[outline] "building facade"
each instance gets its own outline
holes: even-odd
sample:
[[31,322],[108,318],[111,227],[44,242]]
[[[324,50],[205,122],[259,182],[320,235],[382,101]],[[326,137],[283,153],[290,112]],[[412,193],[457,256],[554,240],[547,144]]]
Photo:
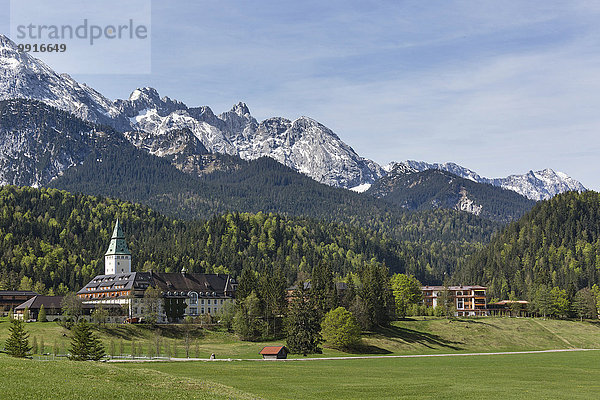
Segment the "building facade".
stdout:
[[5,290],[0,291],[0,316],[8,316],[11,311],[12,310],[24,302],[38,295],[38,293],[31,291]]
[[[14,310],[14,318],[23,320],[24,318],[25,310],[28,310],[29,316],[29,320],[33,320],[38,321],[41,308],[43,305],[46,315],[46,321],[54,321],[62,318],[62,304],[63,296],[48,296],[36,295],[18,306]],[[84,305],[82,309],[82,316],[88,320],[93,307],[89,305]]]
[[486,291],[486,287],[477,285],[473,286],[464,286],[425,286],[421,287],[423,295],[423,301],[426,306],[431,307],[437,307],[441,297],[444,296],[444,292],[447,291],[446,295],[453,303],[456,309],[455,316],[485,316],[489,315],[487,308]]
[[[152,314],[159,323],[174,322],[172,316],[180,314],[183,309],[183,316],[215,316],[229,303],[234,301],[237,284],[231,276],[224,274],[211,274],[189,273],[184,269],[180,273],[142,272],[132,272],[132,255],[128,248],[120,225],[117,220],[105,258],[105,274],[96,276],[76,294],[86,304],[101,305],[114,310],[121,308],[120,319],[134,322],[143,320]],[[154,288],[155,299],[150,298],[146,291],[150,288]]]

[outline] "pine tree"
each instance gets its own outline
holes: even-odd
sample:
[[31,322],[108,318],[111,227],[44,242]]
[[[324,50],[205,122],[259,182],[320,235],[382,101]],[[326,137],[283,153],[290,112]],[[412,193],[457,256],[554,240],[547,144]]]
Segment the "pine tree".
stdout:
[[308,291],[304,289],[304,282],[298,284],[299,289],[294,294],[291,306],[286,319],[287,342],[287,346],[290,352],[304,355],[321,352],[319,345],[322,341],[320,333],[321,328],[320,323],[320,312],[316,305],[310,298]]
[[14,318],[11,322],[11,326],[9,330],[10,335],[5,344],[5,349],[7,353],[11,356],[16,357],[26,357],[28,353],[33,349],[29,344],[29,334],[25,330],[23,326],[23,322]]
[[47,317],[44,305],[42,304],[39,311],[37,320],[40,322],[47,322]]
[[76,324],[73,330],[73,335],[71,339],[70,359],[78,361],[92,360],[97,361],[105,356],[105,351],[103,346],[99,339],[92,332],[89,324],[84,319],[82,321]]

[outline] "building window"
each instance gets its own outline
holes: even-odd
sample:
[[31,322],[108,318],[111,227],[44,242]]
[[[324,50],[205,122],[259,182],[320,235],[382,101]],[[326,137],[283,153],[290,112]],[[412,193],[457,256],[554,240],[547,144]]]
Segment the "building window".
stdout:
[[457,300],[457,309],[464,309],[464,299],[460,298],[458,299]]
[[198,303],[198,294],[195,292],[190,292],[189,296],[190,300],[190,305],[197,305]]
[[205,312],[205,310],[203,306],[201,309],[201,314],[204,314]]
[[197,308],[190,308],[190,315],[197,315]]

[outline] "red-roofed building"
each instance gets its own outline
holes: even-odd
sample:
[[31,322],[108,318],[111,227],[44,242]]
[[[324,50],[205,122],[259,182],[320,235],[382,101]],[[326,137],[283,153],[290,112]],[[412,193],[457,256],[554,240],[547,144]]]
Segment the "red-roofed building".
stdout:
[[287,348],[284,346],[267,346],[263,348],[259,354],[263,356],[263,359],[286,359],[289,352]]

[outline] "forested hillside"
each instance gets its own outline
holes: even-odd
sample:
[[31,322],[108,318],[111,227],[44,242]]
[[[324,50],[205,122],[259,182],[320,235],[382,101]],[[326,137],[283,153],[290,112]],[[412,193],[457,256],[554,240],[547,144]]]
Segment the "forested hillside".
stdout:
[[571,298],[578,289],[600,284],[600,194],[592,191],[582,193],[568,192],[539,203],[519,221],[510,224],[481,251],[476,254],[457,272],[454,282],[475,282],[490,286],[489,292],[493,297],[508,298],[511,292],[520,297],[532,299],[540,286],[564,289]]
[[373,184],[367,193],[409,210],[426,210],[444,208],[462,210],[499,222],[506,223],[517,219],[532,208],[535,202],[513,191],[459,177],[449,172],[433,169],[417,172],[404,172],[397,168]]
[[[119,133],[110,128],[84,122],[67,113],[38,102],[22,100],[0,102],[0,112],[7,144],[13,143],[19,151],[6,150],[9,165],[26,164],[28,173],[17,177],[75,193],[110,197],[143,204],[171,218],[181,218],[180,223],[187,227],[194,218],[207,219],[230,212],[247,213],[275,213],[286,218],[315,219],[323,224],[340,223],[375,231],[383,238],[400,241],[401,259],[408,270],[425,281],[435,283],[450,275],[465,256],[480,248],[501,225],[465,212],[446,210],[409,212],[400,207],[369,196],[321,184],[269,158],[245,161],[233,156],[206,154],[201,162],[193,162],[198,169],[186,173],[173,166],[168,159],[156,157],[134,147]],[[86,276],[90,275],[92,261],[99,258],[95,256],[71,263],[81,269],[86,266]],[[81,282],[79,269],[68,270],[65,282]],[[53,286],[63,278],[42,279],[47,285]],[[72,203],[70,211],[82,212],[82,205]],[[21,207],[28,212],[27,203],[16,202],[10,207]],[[18,176],[7,170],[4,175],[11,181]],[[199,260],[207,260],[193,251],[189,257]],[[178,161],[183,171],[187,169],[185,157]],[[44,218],[56,218],[50,208]],[[154,257],[163,250],[157,249]],[[23,235],[22,240],[32,239]],[[110,225],[106,219],[101,222]]]
[[[216,154],[206,154],[194,162],[196,169],[185,174],[170,163],[170,159],[156,157],[134,147],[119,133],[110,128],[83,121],[68,113],[39,102],[28,100],[8,100],[0,102],[0,130],[5,137],[6,157],[2,175],[7,183],[30,184],[54,187],[72,192],[111,197],[145,204],[167,215],[184,219],[207,218],[227,212],[273,212],[289,216],[300,216],[354,224],[376,230],[401,240],[470,243],[486,241],[499,225],[466,213],[450,211],[417,213],[408,213],[401,208],[371,197],[319,183],[269,158],[245,161],[238,157]],[[183,156],[175,162],[185,171],[189,167]]]
[[[260,271],[278,268],[286,274],[289,283],[294,281],[298,273],[309,273],[319,260],[324,260],[332,271],[342,276],[370,263],[384,264],[393,272],[410,271],[425,282],[437,279],[444,273],[431,264],[432,256],[415,244],[402,243],[365,229],[331,222],[321,222],[305,218],[287,218],[272,214],[229,214],[214,217],[209,220],[178,220],[167,217],[140,205],[104,198],[72,194],[54,189],[37,189],[6,186],[0,189],[0,286],[7,289],[21,288],[33,288],[42,292],[51,288],[56,292],[79,288],[93,276],[103,271],[103,255],[108,245],[114,222],[118,217],[121,221],[130,247],[134,255],[134,269],[175,272],[184,267],[193,272],[227,272],[236,275],[245,267]],[[447,249],[441,243],[438,252],[444,253]]]

